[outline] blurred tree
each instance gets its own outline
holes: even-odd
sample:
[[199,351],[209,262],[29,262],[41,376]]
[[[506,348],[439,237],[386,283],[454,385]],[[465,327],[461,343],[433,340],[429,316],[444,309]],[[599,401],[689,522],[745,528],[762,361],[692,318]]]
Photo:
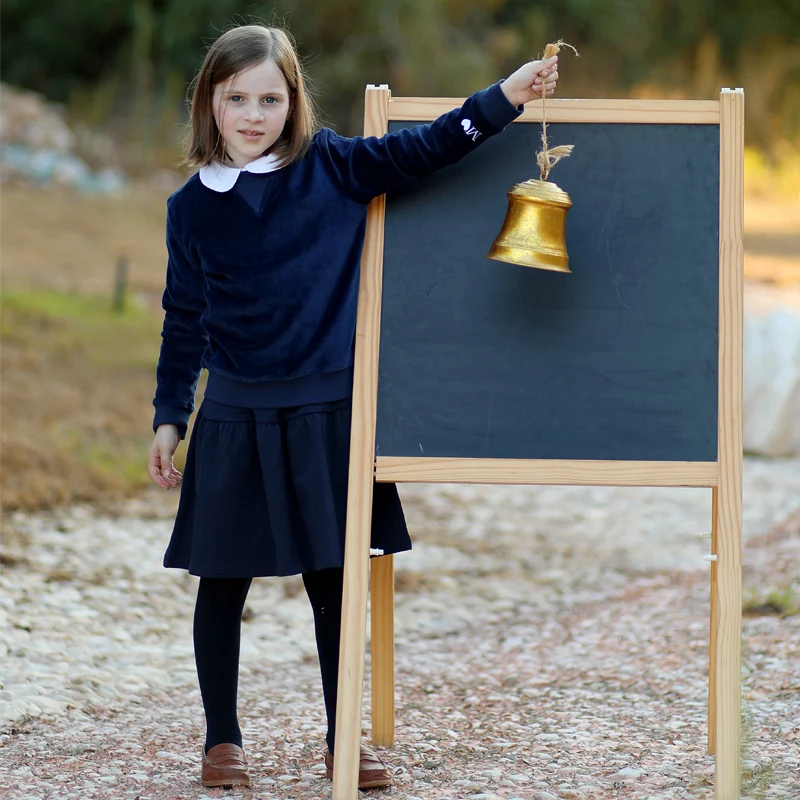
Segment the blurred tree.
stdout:
[[23,0],[5,0],[0,10],[3,41],[0,63],[4,81],[42,92],[52,99],[67,102],[96,121],[117,115],[125,131],[148,132],[146,143],[175,140],[183,113],[183,97],[208,45],[228,25],[257,21],[287,26],[295,37],[320,100],[325,121],[350,134],[360,131],[364,84],[388,82],[396,94],[462,96],[503,76],[524,60],[538,55],[547,42],[562,38],[576,46],[583,56],[577,61],[566,54],[560,90],[561,96],[675,96],[711,98],[721,86],[744,86],[747,92],[747,130],[750,141],[766,147],[775,140],[800,138],[800,0],[590,0],[562,0],[554,5],[521,0],[273,0],[269,2],[222,0],[55,0],[43,6]]
[[76,86],[97,82],[109,70],[118,67],[118,53],[124,48],[131,31],[130,3],[122,0],[55,0],[45,5],[33,5],[26,0],[5,0],[0,8],[0,30],[2,34],[2,47],[0,51],[0,69],[6,82],[41,92],[53,100],[65,101]]

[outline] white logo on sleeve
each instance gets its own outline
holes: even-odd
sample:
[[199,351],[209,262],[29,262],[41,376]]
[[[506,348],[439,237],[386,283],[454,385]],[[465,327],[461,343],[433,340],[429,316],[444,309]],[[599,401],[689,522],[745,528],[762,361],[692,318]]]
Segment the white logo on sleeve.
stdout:
[[461,121],[461,126],[464,130],[467,135],[471,137],[474,142],[482,135],[480,131],[477,130],[477,128],[473,127],[470,119],[466,118]]

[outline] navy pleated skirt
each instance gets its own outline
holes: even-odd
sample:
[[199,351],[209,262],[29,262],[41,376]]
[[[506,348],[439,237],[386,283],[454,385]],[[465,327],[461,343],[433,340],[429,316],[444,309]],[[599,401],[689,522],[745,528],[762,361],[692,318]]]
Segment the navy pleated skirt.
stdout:
[[[164,567],[181,568],[201,577],[249,577],[297,574],[344,565],[344,553],[351,418],[351,399],[292,408],[251,409],[228,406],[205,399],[200,407],[190,441],[176,520],[164,561]],[[371,546],[389,554],[411,549],[411,542],[395,484],[375,483],[373,495]]]

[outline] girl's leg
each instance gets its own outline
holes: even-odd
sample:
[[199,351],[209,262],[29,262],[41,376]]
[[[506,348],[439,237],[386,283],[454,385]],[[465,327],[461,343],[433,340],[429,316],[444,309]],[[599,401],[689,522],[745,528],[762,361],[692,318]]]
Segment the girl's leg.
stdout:
[[334,750],[335,722],[337,694],[338,671],[343,585],[343,568],[332,568],[303,574],[304,585],[314,613],[316,640],[319,657],[328,728],[326,739],[329,751],[333,754]]
[[205,751],[219,744],[230,743],[242,746],[242,737],[237,714],[237,701],[241,619],[244,605],[251,582],[251,578],[233,579],[200,578],[194,618],[194,643],[197,671],[207,724]]

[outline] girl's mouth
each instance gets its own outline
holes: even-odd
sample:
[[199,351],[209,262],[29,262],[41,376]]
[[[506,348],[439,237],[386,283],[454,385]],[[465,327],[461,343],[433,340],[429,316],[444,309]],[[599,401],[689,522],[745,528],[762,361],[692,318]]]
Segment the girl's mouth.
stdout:
[[247,139],[254,140],[262,136],[263,134],[262,132],[254,130],[245,129],[238,132]]

